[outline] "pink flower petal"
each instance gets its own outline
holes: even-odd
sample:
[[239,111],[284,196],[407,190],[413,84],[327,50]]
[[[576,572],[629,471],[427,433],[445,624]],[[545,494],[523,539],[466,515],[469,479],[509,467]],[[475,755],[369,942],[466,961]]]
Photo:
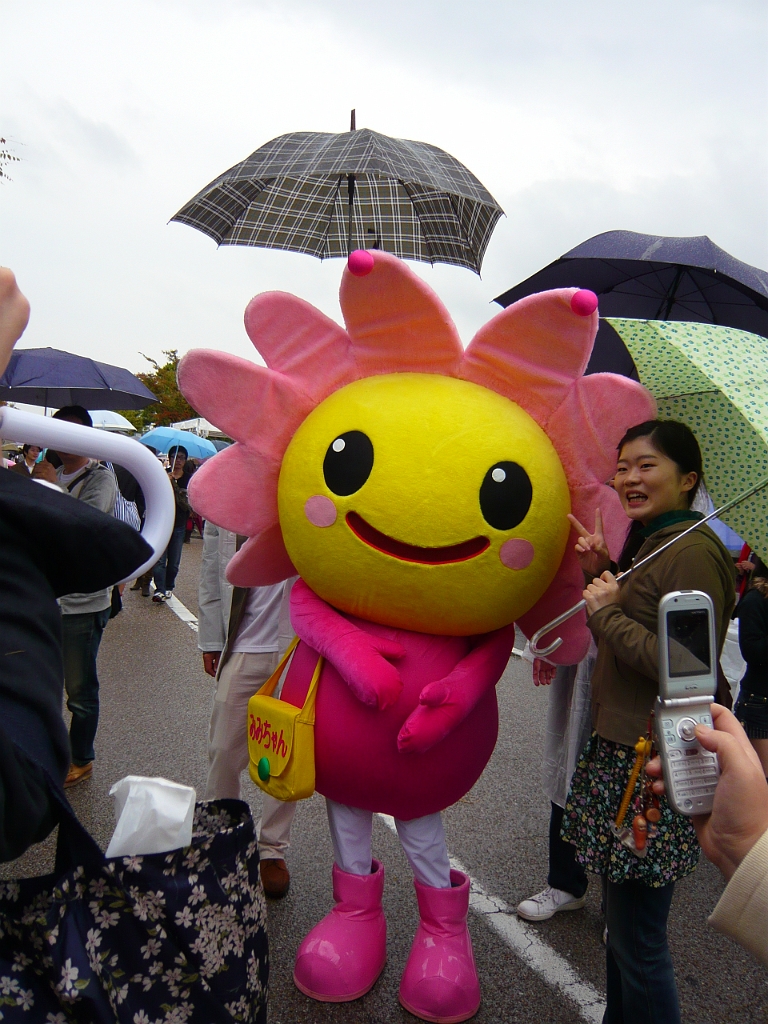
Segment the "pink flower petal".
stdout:
[[293,295],[282,292],[270,292],[257,295],[248,305],[245,312],[245,327],[250,339],[270,368],[288,376],[294,385],[319,401],[338,388],[364,375],[355,365],[348,336],[342,327],[309,303]]
[[364,276],[354,276],[347,267],[343,275],[340,292],[340,303],[361,377],[394,372],[418,372],[456,375],[463,353],[462,346],[451,317],[432,289],[397,257],[379,250],[369,250],[374,262],[371,272]]
[[221,527],[246,536],[261,533],[278,523],[277,491],[280,463],[252,451],[237,442],[205,462],[191,478],[188,493],[193,508],[206,519]]
[[587,317],[578,316],[571,310],[571,298],[577,289],[559,289],[529,296],[508,307],[480,329],[465,352],[459,375],[465,379],[494,390],[517,403],[543,427],[563,400],[574,381],[581,376],[588,362],[598,325],[597,312]]
[[581,378],[569,391],[562,403],[549,420],[548,431],[562,461],[571,485],[593,480],[603,483],[614,476],[616,465],[618,443],[630,427],[655,417],[656,405],[651,395],[642,385],[625,377],[604,373]]
[[179,364],[178,379],[181,391],[196,411],[229,436],[244,442],[263,454],[280,460],[294,432],[313,407],[313,401],[286,377],[264,367],[232,355],[208,350],[194,350],[186,355]]
[[255,586],[265,586],[280,582],[297,574],[296,570],[287,554],[279,525],[275,525],[256,536],[251,537],[231,560],[227,569],[227,579],[235,586],[247,588]]

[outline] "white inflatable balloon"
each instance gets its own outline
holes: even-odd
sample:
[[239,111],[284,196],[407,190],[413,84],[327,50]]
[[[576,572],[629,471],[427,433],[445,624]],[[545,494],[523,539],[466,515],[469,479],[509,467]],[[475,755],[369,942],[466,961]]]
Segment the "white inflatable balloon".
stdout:
[[153,549],[153,556],[134,571],[128,579],[135,578],[152,567],[168,545],[175,518],[175,503],[172,487],[166,472],[156,457],[147,447],[130,438],[70,422],[32,414],[8,407],[0,407],[0,438],[21,443],[33,444],[115,463],[128,469],[134,476],[142,489],[146,505],[145,520],[141,535]]

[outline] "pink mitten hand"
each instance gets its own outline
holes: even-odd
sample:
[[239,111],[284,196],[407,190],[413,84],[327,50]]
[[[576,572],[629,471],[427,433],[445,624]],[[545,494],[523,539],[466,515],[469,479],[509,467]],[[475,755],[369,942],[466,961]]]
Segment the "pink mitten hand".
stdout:
[[502,675],[514,643],[515,628],[512,624],[479,638],[475,646],[454,668],[446,677],[427,684],[420,693],[419,704],[404,723],[398,736],[398,750],[403,753],[424,753],[447,736],[465,719],[485,693],[494,687]]
[[420,695],[419,705],[411,714],[403,725],[398,736],[398,750],[402,753],[424,753],[447,736],[464,716],[466,712],[452,700],[451,688],[445,680],[438,680],[425,686]]
[[334,666],[358,700],[368,706],[383,709],[395,703],[403,689],[400,674],[390,662],[404,656],[405,650],[399,643],[369,633],[359,628],[325,602],[309,588],[300,578],[294,585],[291,594],[291,622],[298,636]]
[[354,694],[363,704],[383,710],[396,702],[402,690],[402,683],[399,671],[388,659],[396,660],[404,656],[405,650],[399,643],[369,634],[360,629],[335,640],[330,659]]

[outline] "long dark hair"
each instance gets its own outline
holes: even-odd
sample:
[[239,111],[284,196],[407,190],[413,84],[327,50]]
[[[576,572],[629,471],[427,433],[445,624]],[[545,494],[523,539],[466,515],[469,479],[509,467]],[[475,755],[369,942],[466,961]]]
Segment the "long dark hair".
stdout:
[[[689,509],[703,481],[703,465],[701,451],[696,437],[687,425],[673,420],[648,420],[629,429],[618,444],[617,451],[619,457],[625,445],[639,438],[648,438],[655,449],[675,463],[682,476],[692,472],[696,473],[697,479],[693,487],[686,495]],[[619,569],[623,571],[628,568],[642,545],[644,538],[639,534],[644,525],[637,521],[633,521],[630,526],[626,540],[618,562]]]

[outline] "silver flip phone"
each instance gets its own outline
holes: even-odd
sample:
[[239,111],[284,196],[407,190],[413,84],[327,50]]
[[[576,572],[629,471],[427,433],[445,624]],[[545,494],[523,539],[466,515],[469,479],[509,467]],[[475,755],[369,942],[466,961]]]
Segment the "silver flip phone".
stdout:
[[694,732],[696,724],[712,725],[710,707],[717,688],[717,653],[713,603],[705,592],[689,590],[667,593],[660,602],[658,612],[659,672],[659,694],[655,707],[654,726],[656,745],[660,754],[667,797],[672,809],[684,815],[705,814],[711,812],[715,788],[719,778],[719,769],[716,756],[700,746]]

